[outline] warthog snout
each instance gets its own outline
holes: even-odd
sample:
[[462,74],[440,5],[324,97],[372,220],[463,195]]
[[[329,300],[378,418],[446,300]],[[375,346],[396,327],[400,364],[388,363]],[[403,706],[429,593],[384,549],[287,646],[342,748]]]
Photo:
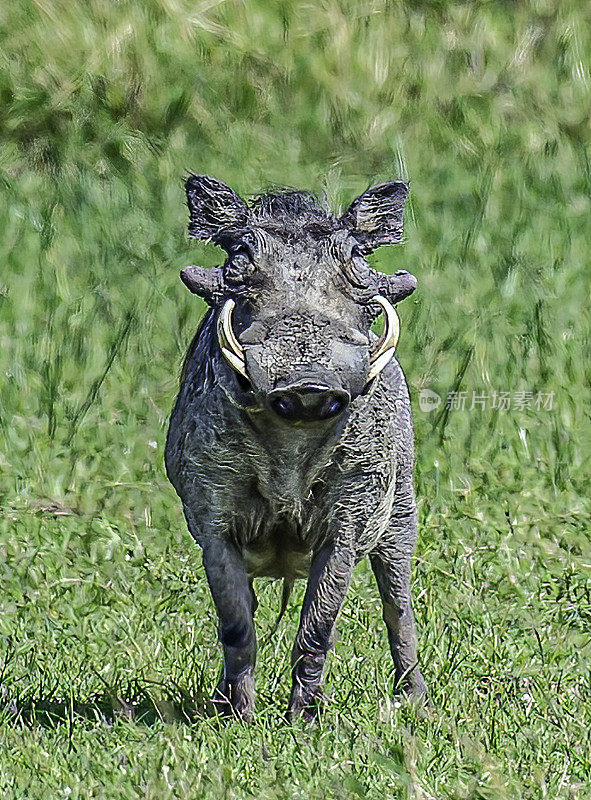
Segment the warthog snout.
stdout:
[[350,402],[350,395],[346,391],[325,386],[303,383],[277,389],[269,393],[267,397],[269,406],[275,414],[285,421],[305,423],[318,422],[336,418],[346,409]]

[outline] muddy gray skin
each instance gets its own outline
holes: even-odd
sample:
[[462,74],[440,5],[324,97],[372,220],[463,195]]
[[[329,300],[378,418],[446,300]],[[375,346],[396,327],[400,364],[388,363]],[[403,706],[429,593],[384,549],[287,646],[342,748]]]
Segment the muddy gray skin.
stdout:
[[[191,343],[183,368],[180,390],[171,418],[165,457],[168,476],[180,497],[190,533],[202,548],[204,568],[217,611],[224,654],[224,671],[214,697],[224,711],[248,720],[254,709],[254,670],[256,653],[254,577],[284,578],[287,588],[299,577],[308,579],[294,651],[289,713],[313,720],[321,697],[322,675],[333,632],[356,563],[368,555],[378,584],[399,691],[425,696],[426,685],[417,666],[416,634],[410,594],[411,557],[416,543],[416,509],[413,486],[413,434],[408,389],[401,369],[395,357],[368,382],[378,338],[369,330],[382,309],[375,299],[378,295],[395,304],[413,292],[417,282],[407,271],[388,276],[371,269],[363,257],[379,246],[400,242],[407,185],[399,181],[373,187],[356,199],[345,214],[336,219],[305,192],[288,192],[263,196],[247,204],[228,187],[209,177],[192,175],[186,183],[191,236],[220,245],[229,255],[222,268],[188,267],[180,274],[186,286],[211,306]],[[244,360],[238,368],[225,357],[216,325],[228,300],[234,301],[231,326]]]

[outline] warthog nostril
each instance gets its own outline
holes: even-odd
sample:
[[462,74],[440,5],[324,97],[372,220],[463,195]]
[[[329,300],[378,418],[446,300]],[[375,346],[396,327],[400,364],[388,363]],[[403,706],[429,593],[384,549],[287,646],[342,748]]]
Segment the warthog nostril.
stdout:
[[286,393],[281,393],[273,396],[270,400],[270,406],[277,415],[285,419],[293,419],[297,418],[297,413],[296,398],[292,397]]
[[350,400],[348,393],[341,390],[332,390],[321,387],[300,386],[272,392],[269,397],[269,404],[272,410],[280,417],[288,421],[311,422],[326,420],[338,416],[347,406]]
[[321,411],[321,416],[324,418],[329,418],[337,415],[345,408],[345,401],[341,398],[329,396],[323,404]]

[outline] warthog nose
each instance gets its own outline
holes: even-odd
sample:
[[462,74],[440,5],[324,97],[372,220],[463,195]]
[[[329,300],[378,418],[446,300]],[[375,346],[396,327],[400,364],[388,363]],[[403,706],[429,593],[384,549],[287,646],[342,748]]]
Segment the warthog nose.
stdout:
[[339,415],[349,405],[350,397],[346,391],[311,385],[299,385],[275,390],[268,395],[268,401],[271,409],[284,420],[296,422],[314,422],[331,419]]

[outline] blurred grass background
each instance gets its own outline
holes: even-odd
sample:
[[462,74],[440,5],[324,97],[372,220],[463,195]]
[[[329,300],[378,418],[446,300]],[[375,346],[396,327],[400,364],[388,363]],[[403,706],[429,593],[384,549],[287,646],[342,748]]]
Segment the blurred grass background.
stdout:
[[[5,708],[0,714],[0,783],[4,797],[250,797],[585,798],[590,796],[589,499],[590,410],[591,8],[586,2],[514,2],[241,2],[15,0],[0,7],[0,672]],[[415,404],[421,532],[414,582],[424,670],[433,691],[434,711],[427,717],[389,702],[392,677],[375,589],[366,566],[359,567],[340,625],[341,636],[327,673],[332,696],[323,725],[311,734],[285,726],[277,712],[287,701],[289,643],[297,627],[298,595],[276,640],[262,645],[259,668],[259,720],[248,729],[187,712],[211,689],[219,666],[214,619],[197,552],[161,465],[166,422],[176,390],[181,358],[204,307],[178,281],[178,269],[189,263],[219,264],[220,250],[188,240],[182,183],[186,171],[207,172],[247,195],[279,184],[312,190],[342,208],[371,183],[403,176],[412,182],[404,246],[379,250],[372,261],[379,270],[408,269],[419,277],[419,291],[400,307],[402,330],[399,352]],[[490,395],[495,391],[554,393],[553,408],[445,410],[445,399],[451,390]],[[277,586],[260,581],[262,637],[278,607]],[[426,387],[445,398],[436,412],[422,413],[415,399]],[[120,712],[136,701],[147,722],[124,722]]]

